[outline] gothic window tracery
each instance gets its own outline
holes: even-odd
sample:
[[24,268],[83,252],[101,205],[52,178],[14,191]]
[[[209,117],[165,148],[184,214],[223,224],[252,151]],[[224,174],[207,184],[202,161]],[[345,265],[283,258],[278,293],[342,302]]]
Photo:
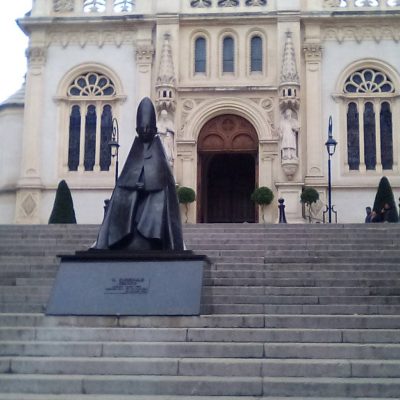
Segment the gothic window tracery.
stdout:
[[344,84],[343,90],[344,96],[348,98],[347,106],[347,163],[350,170],[363,170],[367,171],[388,170],[393,169],[393,152],[392,111],[391,100],[395,90],[394,83],[386,73],[374,68],[366,68],[357,70],[349,75]]
[[135,4],[134,0],[114,0],[114,7],[113,5],[114,12],[128,12],[132,11],[135,5]]
[[235,7],[239,6],[239,0],[218,0],[218,6],[221,7]]
[[211,0],[192,0],[191,3],[191,7],[196,8],[202,8],[211,7],[212,3],[211,4]]
[[365,69],[354,72],[346,81],[345,86],[345,93],[385,93],[383,92],[394,93],[394,88],[393,84],[389,78],[383,73],[379,71],[372,69]]
[[111,154],[108,143],[111,139],[112,129],[113,109],[112,107],[115,100],[116,90],[112,80],[103,74],[92,71],[87,73],[81,74],[72,80],[67,90],[67,98],[70,103],[69,120],[68,158],[67,163],[68,171],[108,171],[111,164]]
[[246,0],[245,4],[247,5],[245,6],[263,6],[267,4],[267,0]]

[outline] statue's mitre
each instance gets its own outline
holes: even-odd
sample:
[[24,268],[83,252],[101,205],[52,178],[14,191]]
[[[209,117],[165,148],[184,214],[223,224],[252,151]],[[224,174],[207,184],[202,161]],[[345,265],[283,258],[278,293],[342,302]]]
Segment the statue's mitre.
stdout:
[[141,101],[138,107],[137,113],[136,126],[137,130],[144,131],[157,131],[156,120],[156,115],[154,106],[150,98],[146,97],[141,100]]

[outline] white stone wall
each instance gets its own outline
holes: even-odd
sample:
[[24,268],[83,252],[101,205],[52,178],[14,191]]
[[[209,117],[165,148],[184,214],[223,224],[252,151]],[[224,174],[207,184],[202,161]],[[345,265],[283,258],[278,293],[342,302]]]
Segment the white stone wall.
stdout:
[[[366,206],[372,206],[380,179],[383,175],[388,177],[394,192],[396,203],[400,193],[400,178],[398,170],[390,171],[368,171],[364,173],[357,171],[346,172],[345,163],[347,156],[345,122],[347,117],[339,99],[335,99],[332,95],[337,93],[337,84],[340,76],[349,65],[362,61],[376,60],[384,63],[396,71],[400,78],[400,43],[392,40],[383,40],[379,42],[371,39],[365,39],[360,42],[347,40],[341,43],[331,40],[323,42],[322,85],[323,112],[322,119],[322,134],[324,143],[328,137],[328,119],[332,114],[333,122],[333,136],[339,142],[332,160],[332,202],[338,212],[340,222],[362,222]],[[394,123],[393,129],[394,159],[400,160],[399,140],[398,131],[394,128],[400,124],[400,114],[392,108]],[[323,149],[325,160],[325,168],[327,168],[327,151]],[[398,111],[400,103],[395,99]],[[396,93],[400,91],[399,86]]]

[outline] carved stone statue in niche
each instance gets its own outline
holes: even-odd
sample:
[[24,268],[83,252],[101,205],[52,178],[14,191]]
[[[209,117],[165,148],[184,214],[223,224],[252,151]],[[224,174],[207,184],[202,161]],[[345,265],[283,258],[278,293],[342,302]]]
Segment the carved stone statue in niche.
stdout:
[[168,162],[171,168],[173,168],[174,162],[174,133],[175,135],[173,123],[169,115],[167,110],[162,110],[159,117],[158,126],[158,133],[160,137],[163,144],[167,159]]
[[284,112],[280,123],[279,132],[281,140],[282,160],[297,160],[297,137],[299,129],[299,124],[296,116],[294,112],[290,109],[286,109]]

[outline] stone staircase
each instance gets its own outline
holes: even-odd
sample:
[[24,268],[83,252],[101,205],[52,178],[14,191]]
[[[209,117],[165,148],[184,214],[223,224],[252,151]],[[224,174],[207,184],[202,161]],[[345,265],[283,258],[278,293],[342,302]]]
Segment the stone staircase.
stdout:
[[400,224],[338,225],[300,225],[216,224],[185,226],[185,238],[188,248],[209,256],[213,264],[205,271],[201,315],[197,317],[46,317],[43,313],[58,266],[57,254],[66,254],[89,247],[96,237],[98,226],[0,226],[0,400],[97,399],[117,400],[132,398],[138,400],[190,399],[194,400],[245,399],[400,399]]

